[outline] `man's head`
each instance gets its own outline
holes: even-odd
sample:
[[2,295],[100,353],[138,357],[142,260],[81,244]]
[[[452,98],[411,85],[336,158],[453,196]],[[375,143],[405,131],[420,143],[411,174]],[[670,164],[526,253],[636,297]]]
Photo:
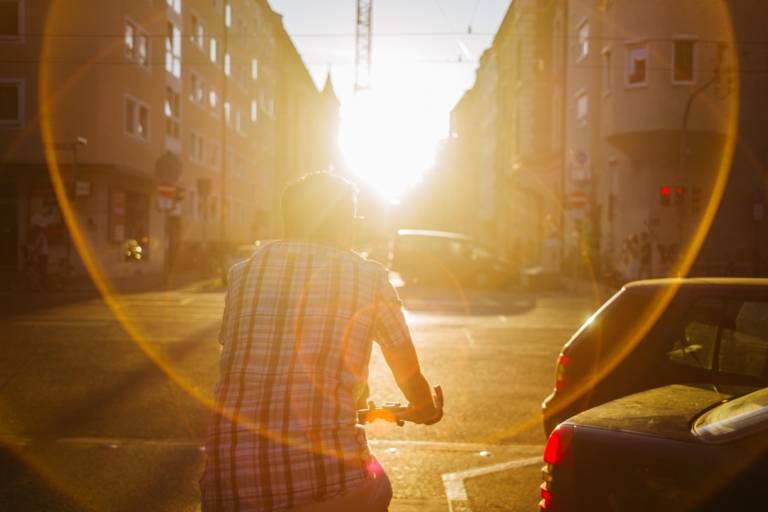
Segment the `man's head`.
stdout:
[[325,172],[319,172],[306,175],[288,185],[282,195],[282,211],[286,237],[297,238],[329,243],[349,244],[355,215],[357,190],[353,184],[338,176]]

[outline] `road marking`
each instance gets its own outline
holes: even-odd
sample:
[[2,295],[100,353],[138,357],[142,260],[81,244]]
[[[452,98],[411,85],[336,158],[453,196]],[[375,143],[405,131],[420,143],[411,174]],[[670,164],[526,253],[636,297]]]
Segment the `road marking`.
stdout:
[[475,339],[467,327],[463,327],[462,330],[463,333],[469,343],[469,345],[475,347],[476,343]]
[[471,512],[471,508],[465,486],[465,480],[471,478],[528,466],[542,462],[541,456],[536,456],[487,466],[483,466],[453,473],[447,473],[442,475],[442,479],[448,504],[449,512]]
[[196,299],[193,297],[187,297],[178,302],[180,303],[179,304],[183,306],[187,305],[193,302]]

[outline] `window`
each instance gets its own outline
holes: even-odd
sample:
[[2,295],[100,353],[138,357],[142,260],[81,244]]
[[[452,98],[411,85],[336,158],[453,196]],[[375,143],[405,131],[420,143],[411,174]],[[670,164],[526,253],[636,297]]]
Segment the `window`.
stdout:
[[220,148],[218,143],[211,142],[209,146],[209,162],[210,167],[216,170],[220,169]]
[[172,10],[178,14],[182,13],[181,12],[181,1],[183,0],[166,0],[168,5]]
[[695,47],[695,41],[690,39],[676,39],[673,44],[673,73],[672,80],[674,83],[689,84],[694,82],[694,65],[695,59],[694,55]]
[[218,102],[218,97],[217,92],[213,89],[212,88],[209,92],[209,104],[211,109],[212,109],[215,113],[217,108]]
[[205,164],[205,154],[204,150],[205,142],[203,136],[196,132],[190,130],[190,148],[189,157],[191,161],[201,164]]
[[588,96],[586,92],[579,92],[576,97],[576,117],[579,124],[586,124],[588,115]]
[[239,85],[244,88],[247,86],[247,68],[244,64],[236,67],[236,80]]
[[258,121],[258,104],[256,100],[252,100],[251,103],[251,110],[250,117],[251,121],[255,123],[256,122]]
[[0,42],[20,42],[24,32],[23,28],[24,24],[24,4],[23,0],[0,0]]
[[251,79],[253,80],[257,80],[258,78],[258,61],[256,58],[252,58],[251,63]]
[[234,120],[235,130],[239,133],[243,133],[242,116],[241,109],[239,108],[235,108],[234,116]]
[[606,92],[610,91],[612,88],[612,54],[611,50],[607,49],[603,51],[602,79],[603,91]]
[[229,53],[224,54],[224,71],[226,76],[230,76],[231,72],[231,57]]
[[149,107],[136,99],[131,97],[126,97],[125,102],[125,132],[142,140],[148,141],[150,136],[150,126]]
[[231,105],[229,101],[225,102],[223,106],[224,108],[224,115],[227,126],[231,124]]
[[562,70],[563,53],[562,46],[564,36],[563,31],[563,23],[559,10],[553,23],[552,56],[552,68],[555,73],[559,74]]
[[207,98],[206,97],[206,84],[202,77],[195,72],[193,70],[190,74],[190,87],[189,100],[194,103],[201,106],[205,106]]
[[626,82],[628,86],[639,86],[646,85],[647,81],[647,69],[648,53],[646,43],[627,46],[627,59]]
[[217,39],[213,37],[211,37],[210,41],[209,52],[209,56],[210,60],[214,63],[216,63],[218,59],[218,48]]
[[131,20],[126,20],[125,25],[125,48],[127,58],[136,62],[145,67],[149,66],[149,39],[147,33]]
[[180,79],[181,73],[181,30],[173,23],[168,20],[167,25],[166,41],[165,43],[166,49],[165,68],[167,72]]
[[697,302],[689,311],[682,315],[685,319],[677,330],[672,332],[673,341],[667,354],[670,361],[674,363],[709,370],[748,377],[762,378],[768,366],[768,302],[713,299],[704,299]]
[[9,126],[22,127],[24,120],[24,82],[20,79],[0,79],[0,126]]
[[191,16],[191,32],[190,37],[193,43],[201,49],[204,50],[205,48],[205,32],[206,32],[204,23],[193,13]]
[[718,367],[720,372],[757,377],[763,377],[768,361],[768,302],[751,302],[729,301],[727,306],[718,355]]
[[166,98],[164,106],[164,113],[166,120],[166,135],[171,138],[176,139],[180,139],[180,97],[179,93],[173,90],[170,86],[166,86]]
[[697,302],[685,315],[685,319],[672,334],[672,342],[668,349],[667,356],[670,362],[677,364],[709,370],[713,368],[715,350],[722,308],[722,301],[715,299],[705,299]]
[[232,7],[228,2],[225,6],[225,23],[226,27],[231,28],[232,24]]
[[583,59],[588,55],[589,51],[589,25],[588,21],[584,21],[580,26],[578,30],[577,61]]

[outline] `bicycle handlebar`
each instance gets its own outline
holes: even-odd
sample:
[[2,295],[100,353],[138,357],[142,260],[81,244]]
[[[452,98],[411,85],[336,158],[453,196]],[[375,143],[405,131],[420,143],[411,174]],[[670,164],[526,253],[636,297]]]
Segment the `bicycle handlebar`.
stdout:
[[[415,409],[411,406],[403,406],[398,402],[387,402],[381,407],[377,407],[374,401],[368,401],[368,409],[359,409],[357,412],[357,422],[360,424],[370,423],[378,419],[395,423],[399,426],[403,426],[406,421],[414,421],[410,418]],[[443,391],[440,385],[434,387],[436,408],[442,411],[444,403]]]

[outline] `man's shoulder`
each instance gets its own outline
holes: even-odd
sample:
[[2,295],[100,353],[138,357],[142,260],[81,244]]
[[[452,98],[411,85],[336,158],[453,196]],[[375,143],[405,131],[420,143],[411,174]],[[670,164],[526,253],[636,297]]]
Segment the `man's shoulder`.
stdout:
[[376,261],[368,259],[358,253],[353,251],[349,251],[350,256],[356,264],[360,265],[361,270],[376,276],[388,275],[389,271],[384,265]]

